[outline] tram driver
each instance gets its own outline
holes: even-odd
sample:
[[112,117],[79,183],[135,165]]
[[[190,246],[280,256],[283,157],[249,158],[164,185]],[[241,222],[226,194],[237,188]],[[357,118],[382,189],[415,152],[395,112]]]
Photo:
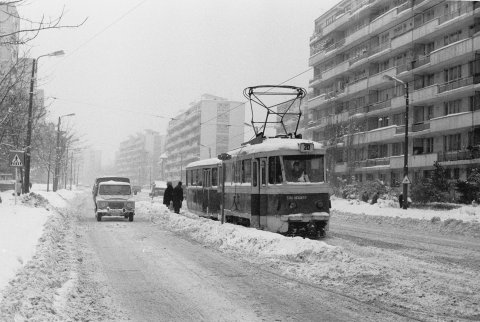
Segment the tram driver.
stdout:
[[301,166],[299,161],[295,161],[294,160],[292,169],[290,171],[290,175],[288,176],[289,180],[287,181],[300,182],[308,182],[310,181],[306,172],[305,171],[304,167]]

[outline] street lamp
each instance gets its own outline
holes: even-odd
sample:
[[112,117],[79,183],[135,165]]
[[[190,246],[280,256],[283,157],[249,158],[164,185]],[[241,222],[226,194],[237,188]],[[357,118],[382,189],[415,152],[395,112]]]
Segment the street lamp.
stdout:
[[33,103],[34,88],[35,78],[35,74],[37,67],[39,59],[43,57],[52,56],[60,56],[64,55],[64,50],[60,50],[51,53],[39,56],[35,60],[35,57],[32,61],[32,69],[30,86],[29,99],[28,115],[27,128],[27,134],[25,142],[26,149],[25,158],[25,170],[24,185],[23,192],[28,194],[30,187],[30,161],[31,159],[30,150],[32,131],[32,125]]
[[404,152],[404,178],[402,182],[403,184],[403,201],[402,203],[403,209],[407,209],[408,203],[408,182],[409,184],[408,175],[408,136],[409,102],[409,93],[408,82],[405,82],[393,76],[385,75],[383,77],[388,80],[397,82],[403,85],[405,89],[405,99],[406,103],[405,116],[405,129]]
[[204,145],[200,143],[199,144],[199,145],[205,147],[209,149],[209,158],[211,158],[211,147]]
[[54,192],[57,191],[58,185],[59,168],[60,160],[60,132],[61,118],[64,117],[74,116],[75,114],[76,113],[71,113],[69,114],[63,115],[58,117],[57,134],[56,150],[55,169],[54,175],[53,190]]

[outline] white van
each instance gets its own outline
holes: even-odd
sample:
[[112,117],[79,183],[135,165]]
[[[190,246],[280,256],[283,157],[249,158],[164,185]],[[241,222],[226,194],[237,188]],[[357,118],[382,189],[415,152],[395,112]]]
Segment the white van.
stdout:
[[133,198],[131,185],[127,182],[115,181],[106,181],[98,183],[98,188],[95,200],[96,206],[96,215],[97,221],[101,221],[103,216],[122,216],[132,222],[135,214],[135,201]]

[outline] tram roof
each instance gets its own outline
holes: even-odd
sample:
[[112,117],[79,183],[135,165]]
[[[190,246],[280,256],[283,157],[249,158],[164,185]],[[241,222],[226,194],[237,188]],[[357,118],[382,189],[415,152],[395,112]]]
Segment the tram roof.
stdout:
[[[303,139],[296,139],[274,138],[266,138],[262,143],[256,144],[248,144],[230,151],[227,153],[233,156],[236,156],[246,154],[252,154],[279,151],[279,150],[288,151],[298,151],[299,147],[299,143],[314,143],[314,152],[325,152],[325,147],[321,143]],[[221,164],[221,161],[217,158],[211,158],[192,162],[187,165],[187,167],[194,167],[212,165]]]
[[266,152],[270,152],[282,150],[298,151],[300,143],[313,143],[315,152],[326,152],[323,144],[309,140],[303,139],[297,139],[275,138],[266,138],[262,143],[258,144],[248,144],[244,146],[240,147],[229,152],[232,156],[242,154],[252,154]]

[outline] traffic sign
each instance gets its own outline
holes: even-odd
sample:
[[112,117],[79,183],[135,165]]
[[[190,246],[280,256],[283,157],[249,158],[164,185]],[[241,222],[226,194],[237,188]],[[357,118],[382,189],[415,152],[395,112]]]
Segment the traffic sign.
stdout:
[[9,158],[9,163],[11,167],[23,167],[24,165],[24,151],[10,151]]
[[411,184],[411,182],[408,177],[409,176],[405,176],[402,182],[402,184]]

